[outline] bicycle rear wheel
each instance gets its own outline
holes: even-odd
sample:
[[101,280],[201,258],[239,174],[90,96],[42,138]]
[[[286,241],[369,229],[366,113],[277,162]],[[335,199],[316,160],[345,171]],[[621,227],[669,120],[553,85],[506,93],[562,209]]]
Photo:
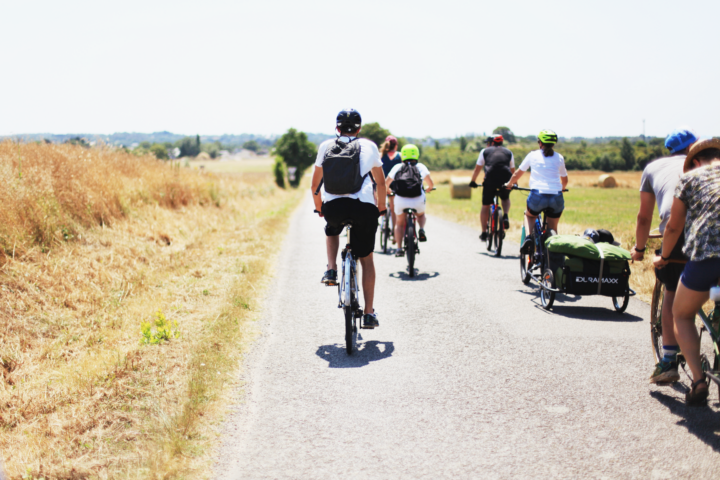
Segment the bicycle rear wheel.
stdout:
[[651,319],[650,323],[651,333],[651,341],[655,358],[658,363],[663,359],[662,345],[662,321],[663,291],[662,283],[656,279],[656,280],[651,303]]
[[521,279],[524,285],[528,285],[530,281],[531,277],[530,270],[532,267],[532,260],[533,256],[532,252],[526,253],[521,252],[520,257],[520,267]]
[[389,224],[389,210],[382,218],[380,233],[380,242],[382,253],[386,254],[388,250],[387,249],[388,238],[390,233]]
[[414,226],[409,218],[406,226],[405,237],[405,248],[406,256],[408,264],[408,274],[411,278],[415,276],[414,267],[416,249],[415,240]]
[[546,288],[555,289],[555,283],[554,276],[551,270],[549,268],[544,271],[542,278],[541,287],[541,301],[544,309],[549,310],[553,305],[555,298],[556,292],[547,290]]
[[486,226],[487,237],[485,243],[486,241],[486,247],[487,251],[491,252],[492,251],[493,243],[493,233],[494,235],[493,228],[493,223],[492,214],[488,219]]
[[502,250],[503,241],[504,233],[504,227],[502,219],[502,208],[496,208],[494,219],[495,225],[494,240],[494,244],[495,256],[501,256]]
[[354,313],[354,309],[349,306],[344,306],[343,308],[345,319],[345,323],[346,337],[345,335],[346,343],[346,350],[348,355],[351,355],[354,351],[356,339],[356,330]]

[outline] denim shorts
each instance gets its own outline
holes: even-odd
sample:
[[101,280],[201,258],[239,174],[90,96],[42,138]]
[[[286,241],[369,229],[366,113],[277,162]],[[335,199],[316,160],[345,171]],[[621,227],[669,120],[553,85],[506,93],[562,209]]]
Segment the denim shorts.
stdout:
[[549,218],[559,218],[564,209],[564,200],[562,192],[555,194],[542,194],[533,189],[527,199],[527,210],[534,216],[538,216],[542,211],[546,211],[546,216]]
[[684,269],[681,277],[681,281],[684,286],[689,289],[700,292],[705,292],[710,290],[710,288],[718,284],[718,280],[720,277],[720,258],[711,258],[706,260],[696,261],[691,261],[687,262]]

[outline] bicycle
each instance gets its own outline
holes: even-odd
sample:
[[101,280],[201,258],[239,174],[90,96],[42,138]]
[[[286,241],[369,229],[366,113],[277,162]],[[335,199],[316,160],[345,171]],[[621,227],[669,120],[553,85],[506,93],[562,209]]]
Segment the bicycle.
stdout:
[[[415,255],[420,253],[418,237],[416,233],[416,209],[408,208],[403,210],[407,215],[404,237],[405,254],[408,262],[408,274],[411,278],[415,276],[415,271],[414,267],[415,259]],[[433,188],[430,191],[437,189]]]
[[343,309],[345,321],[345,330],[346,350],[348,355],[351,355],[356,348],[358,333],[358,321],[362,319],[363,313],[359,303],[359,286],[357,280],[357,258],[352,251],[351,246],[351,239],[352,221],[342,223],[346,228],[346,235],[347,239],[346,244],[341,253],[342,263],[340,273],[341,275],[338,284],[338,307]]
[[[382,253],[387,254],[388,252],[388,239],[395,234],[393,234],[394,225],[392,223],[392,214],[391,210],[389,206],[389,201],[386,200],[386,213],[381,217],[380,234],[380,244],[382,251]],[[388,194],[388,197],[393,196],[393,194]]]
[[[701,343],[703,331],[707,331],[713,345],[714,357],[711,370],[709,360],[704,352],[700,354],[702,368],[708,378],[717,384],[720,396],[720,301],[715,301],[713,309],[706,314],[702,308],[696,313],[702,323],[699,334]],[[650,323],[651,335],[651,342],[656,362],[661,362],[663,357],[662,346],[662,311],[664,299],[663,284],[656,278],[651,303],[651,319]],[[685,367],[686,363],[683,354],[679,353],[677,358],[678,364],[690,378]],[[687,263],[682,260],[670,260],[671,263]],[[662,238],[662,235],[650,235],[649,238]]]
[[[543,307],[547,310],[551,308],[555,300],[554,275],[550,269],[548,263],[549,255],[545,247],[545,241],[552,236],[557,235],[555,231],[548,228],[545,212],[544,210],[535,218],[534,229],[534,242],[529,252],[521,250],[520,255],[520,263],[521,279],[524,285],[528,285],[531,279],[536,281],[541,287],[541,300]],[[523,245],[526,237],[525,227],[523,224],[521,236],[521,245]],[[512,190],[531,191],[531,189],[512,186]],[[533,276],[534,271],[540,271],[540,277]]]
[[[503,211],[497,193],[493,197],[493,202],[490,206],[490,215],[488,219],[486,231],[488,234],[486,241],[487,250],[492,253],[497,257],[501,256],[503,240],[505,236],[503,218]],[[475,188],[484,186],[484,184],[479,184]]]

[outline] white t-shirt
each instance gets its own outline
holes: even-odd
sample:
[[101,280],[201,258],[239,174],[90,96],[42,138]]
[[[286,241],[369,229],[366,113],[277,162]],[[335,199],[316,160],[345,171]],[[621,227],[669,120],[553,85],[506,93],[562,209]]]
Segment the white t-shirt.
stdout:
[[[321,192],[323,202],[328,202],[338,198],[346,197],[354,199],[358,199],[363,202],[376,205],[373,186],[373,182],[369,173],[374,167],[382,167],[378,149],[374,142],[363,138],[357,140],[360,144],[360,175],[367,175],[360,190],[353,194],[336,195],[327,193],[324,188],[324,183]],[[322,167],[326,151],[329,145],[334,143],[336,139],[331,139],[320,144],[315,163],[315,167]],[[343,142],[347,142],[356,137],[349,137],[343,136],[339,138]]]
[[[418,162],[416,166],[423,180],[427,177],[430,173],[427,167],[423,164]],[[405,163],[405,161],[393,167],[388,174],[387,178],[394,180],[395,176]],[[421,198],[425,199],[425,192],[423,188],[421,195]]]
[[564,157],[555,151],[551,157],[545,157],[542,150],[534,150],[529,153],[518,168],[524,172],[531,168],[530,184],[530,189],[538,190],[542,194],[556,194],[562,192],[562,186],[560,177],[567,177],[567,173],[564,162]]
[[[485,163],[484,157],[484,153],[486,149],[482,149],[479,154],[479,159],[478,157],[477,165],[482,167]],[[510,154],[511,152],[510,168],[515,168],[514,159],[514,155],[511,150]]]

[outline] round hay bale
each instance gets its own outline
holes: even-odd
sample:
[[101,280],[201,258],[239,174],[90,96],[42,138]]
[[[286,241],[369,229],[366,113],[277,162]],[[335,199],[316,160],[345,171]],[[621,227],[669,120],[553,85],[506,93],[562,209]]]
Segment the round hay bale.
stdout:
[[599,176],[598,186],[602,188],[613,188],[617,187],[617,183],[614,177],[610,175],[606,174],[604,174]]
[[472,177],[451,177],[450,182],[450,190],[451,198],[456,199],[464,198],[470,199],[472,190],[469,185]]

